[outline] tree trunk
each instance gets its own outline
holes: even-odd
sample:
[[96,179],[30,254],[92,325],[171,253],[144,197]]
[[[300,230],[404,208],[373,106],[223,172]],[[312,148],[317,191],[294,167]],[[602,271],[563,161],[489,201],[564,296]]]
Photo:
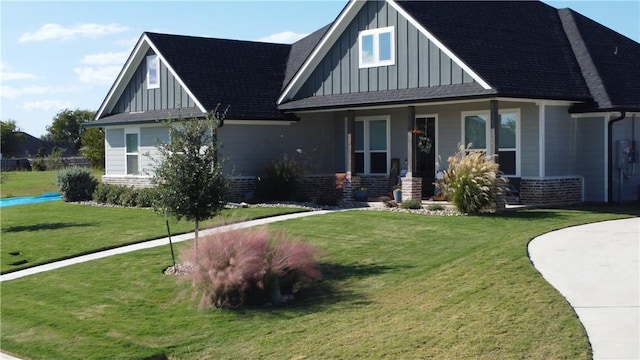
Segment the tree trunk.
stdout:
[[197,249],[198,245],[199,227],[199,222],[197,218],[195,221],[195,228],[194,232],[195,236],[194,241],[194,254],[193,252],[194,257],[194,261],[197,261],[198,252]]

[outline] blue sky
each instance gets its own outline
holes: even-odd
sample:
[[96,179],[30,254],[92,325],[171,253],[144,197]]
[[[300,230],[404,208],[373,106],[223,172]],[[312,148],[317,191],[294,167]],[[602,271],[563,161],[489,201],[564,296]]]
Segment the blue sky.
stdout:
[[[94,110],[98,109],[126,59],[142,32],[147,31],[197,36],[290,43],[334,20],[346,3],[346,0],[298,1],[101,1],[14,1],[0,0],[0,120],[15,120],[21,129],[37,137],[43,135],[57,113],[65,108]],[[568,7],[640,43],[640,1],[596,1],[582,0],[578,1],[544,1],[557,8]]]

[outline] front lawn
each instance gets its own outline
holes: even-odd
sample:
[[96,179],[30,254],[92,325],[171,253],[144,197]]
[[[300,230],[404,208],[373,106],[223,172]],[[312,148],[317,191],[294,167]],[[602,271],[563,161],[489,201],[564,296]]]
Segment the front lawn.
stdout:
[[[129,208],[99,207],[54,201],[50,202],[2,208],[0,215],[1,228],[0,233],[0,271],[5,272],[29,267],[59,259],[123,245],[168,236],[164,217],[149,209]],[[211,227],[217,224],[303,211],[299,208],[256,208],[223,210],[220,217],[202,222],[201,228]],[[193,231],[193,224],[185,221],[177,222],[170,220],[170,228],[173,235]]]
[[585,359],[591,357],[591,350],[584,329],[567,301],[541,277],[527,257],[527,243],[534,237],[551,230],[577,224],[640,215],[638,208],[628,209],[628,214],[609,212],[617,208],[603,207],[593,209],[553,210],[539,209],[479,217],[436,217],[386,212],[352,211],[334,213],[272,224],[270,229],[282,229],[319,247],[324,253],[322,258],[325,280],[313,291],[281,308],[199,311],[187,284],[181,284],[173,277],[163,275],[161,270],[171,262],[163,247],[107,258],[2,283],[2,349],[24,358],[71,359],[141,359],[164,353],[171,359],[423,359],[427,358],[466,359]]
[[[46,193],[59,191],[56,185],[56,179],[58,171],[2,171],[2,182],[0,185],[0,197],[5,198],[10,197],[33,196],[40,195]],[[92,170],[92,174],[99,182],[105,171],[97,170]]]

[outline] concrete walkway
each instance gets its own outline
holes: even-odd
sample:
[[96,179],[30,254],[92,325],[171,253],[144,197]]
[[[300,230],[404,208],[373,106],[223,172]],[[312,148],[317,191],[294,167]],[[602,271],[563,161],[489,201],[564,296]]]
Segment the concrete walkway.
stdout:
[[[163,238],[121,247],[72,258],[5,274],[0,275],[0,282],[8,281],[39,273],[106,257],[160,246],[165,246],[169,244],[169,238]],[[212,234],[241,229],[282,221],[329,213],[329,210],[322,210],[288,214],[249,221],[217,227],[200,231],[200,236],[204,236]],[[194,239],[194,233],[188,233],[170,237],[173,243],[186,241]]]
[[564,296],[575,310],[587,333],[593,350],[593,358],[597,360],[612,359],[640,359],[640,218],[632,218],[591,224],[563,229],[545,234],[531,241],[529,245],[529,253],[531,260],[542,276]]

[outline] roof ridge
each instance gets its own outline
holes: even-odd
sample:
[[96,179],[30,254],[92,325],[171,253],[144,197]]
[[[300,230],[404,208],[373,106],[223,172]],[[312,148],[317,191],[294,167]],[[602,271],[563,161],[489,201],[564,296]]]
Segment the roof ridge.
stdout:
[[573,10],[569,8],[557,9],[557,11],[564,31],[568,39],[577,62],[583,77],[591,95],[598,104],[598,108],[608,108],[612,107],[612,103],[591,55],[585,43],[578,26],[575,21]]

